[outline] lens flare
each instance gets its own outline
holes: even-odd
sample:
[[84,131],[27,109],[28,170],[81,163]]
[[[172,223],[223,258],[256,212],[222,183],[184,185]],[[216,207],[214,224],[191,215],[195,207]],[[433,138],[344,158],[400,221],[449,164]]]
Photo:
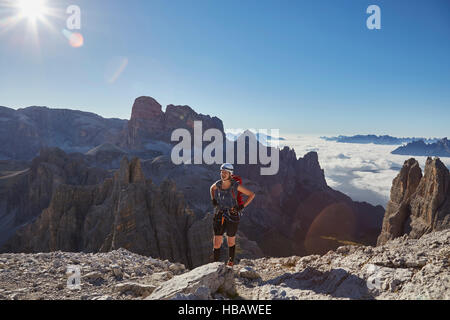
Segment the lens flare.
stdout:
[[69,40],[69,44],[73,47],[75,48],[79,48],[79,47],[83,46],[84,42],[84,38],[83,38],[82,34],[78,33],[72,33]]
[[[336,202],[328,205],[317,215],[311,224],[305,238],[304,244],[306,252],[306,254],[324,254],[331,248],[336,248],[346,243],[351,243],[347,240],[356,236],[358,230],[357,225],[357,217],[355,211],[346,202]],[[320,198],[319,193],[314,197],[318,200],[316,197]]]
[[82,47],[84,44],[84,39],[82,35],[82,34],[76,32],[72,32],[66,29],[63,29],[62,32],[69,42],[69,43],[72,47],[77,48]]
[[105,75],[105,80],[109,83],[111,84],[116,82],[125,70],[127,68],[128,62],[129,62],[127,57],[118,56],[110,59],[109,60],[106,66]]

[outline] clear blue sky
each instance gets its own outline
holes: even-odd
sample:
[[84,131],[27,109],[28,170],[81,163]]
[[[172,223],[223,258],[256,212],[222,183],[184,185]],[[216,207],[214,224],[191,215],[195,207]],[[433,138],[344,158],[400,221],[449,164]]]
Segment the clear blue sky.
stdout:
[[[47,17],[54,31],[37,22],[37,40],[24,21],[5,31],[5,24],[0,24],[0,105],[17,108],[35,105],[91,111],[106,117],[129,118],[134,99],[141,95],[152,96],[162,104],[164,111],[166,104],[188,104],[198,112],[217,116],[223,120],[226,128],[280,128],[280,133],[319,134],[388,134],[396,136],[450,136],[450,0],[411,1],[347,0],[314,1],[214,0],[129,0],[87,0],[55,1],[47,0],[48,6],[63,9],[72,3],[81,7],[81,32],[84,37],[84,46],[72,49],[61,32],[67,19]],[[367,30],[366,25],[366,9],[371,3],[381,7],[381,30]],[[112,84],[108,81],[126,57],[128,64]],[[13,11],[9,9],[0,13],[2,21]]]

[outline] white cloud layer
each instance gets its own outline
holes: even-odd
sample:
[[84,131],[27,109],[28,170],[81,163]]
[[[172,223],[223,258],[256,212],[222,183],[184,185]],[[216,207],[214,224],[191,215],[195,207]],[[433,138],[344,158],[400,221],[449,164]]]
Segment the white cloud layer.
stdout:
[[[356,201],[365,201],[374,205],[381,205],[385,208],[390,196],[390,189],[392,185],[392,181],[399,172],[405,161],[412,157],[418,160],[419,164],[423,171],[427,157],[397,155],[389,153],[398,147],[397,145],[358,144],[346,143],[340,143],[333,141],[326,141],[315,135],[281,135],[285,140],[280,142],[280,147],[287,145],[295,150],[297,157],[303,157],[308,151],[317,151],[321,167],[325,172],[326,181],[329,186],[346,194]],[[441,161],[448,167],[450,167],[450,157],[440,157]]]

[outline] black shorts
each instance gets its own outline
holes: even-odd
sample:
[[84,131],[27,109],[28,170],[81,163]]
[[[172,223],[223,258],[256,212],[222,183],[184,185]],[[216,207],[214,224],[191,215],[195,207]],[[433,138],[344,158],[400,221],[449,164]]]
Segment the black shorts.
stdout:
[[239,221],[235,222],[228,220],[230,219],[223,218],[222,220],[222,214],[220,213],[216,213],[214,219],[213,225],[214,233],[215,236],[220,236],[224,234],[226,232],[227,236],[232,237],[236,235],[238,229]]

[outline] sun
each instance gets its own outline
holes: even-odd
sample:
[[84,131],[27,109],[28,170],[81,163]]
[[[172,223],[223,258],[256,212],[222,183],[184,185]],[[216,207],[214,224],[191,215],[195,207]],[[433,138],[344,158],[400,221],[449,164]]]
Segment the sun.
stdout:
[[[23,31],[24,37],[22,39],[24,43],[34,43],[39,50],[39,39],[42,28],[56,34],[60,32],[52,23],[55,19],[60,20],[64,19],[65,15],[65,10],[54,5],[56,0],[0,0],[0,37],[17,27]],[[14,36],[14,43],[19,43],[15,40],[18,38]]]
[[46,0],[17,0],[17,7],[19,11],[19,17],[24,18],[32,20],[43,19],[46,14],[48,9],[46,5]]

